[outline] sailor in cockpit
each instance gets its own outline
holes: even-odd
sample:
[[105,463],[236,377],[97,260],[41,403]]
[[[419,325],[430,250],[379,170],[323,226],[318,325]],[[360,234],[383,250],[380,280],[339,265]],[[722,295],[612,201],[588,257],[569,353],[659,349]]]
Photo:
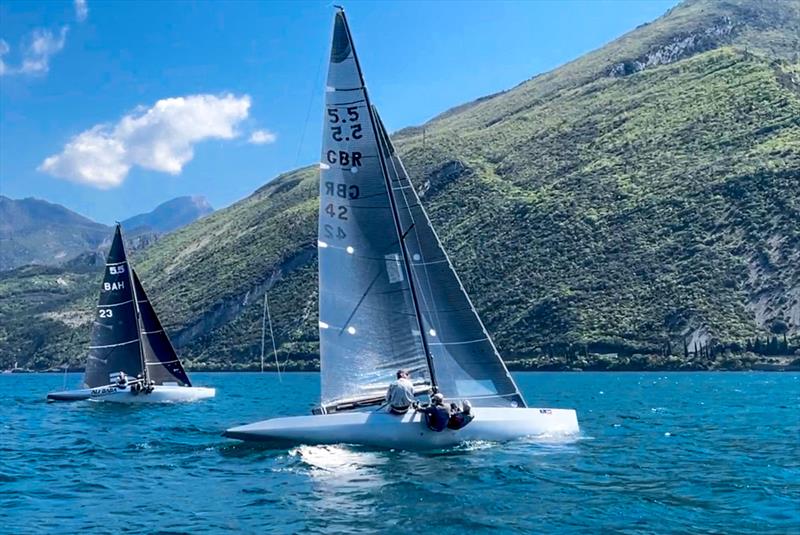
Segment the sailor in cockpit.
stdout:
[[413,384],[409,378],[409,373],[405,370],[397,370],[396,375],[397,379],[389,385],[385,398],[386,402],[389,406],[389,413],[401,415],[406,413],[415,400]]

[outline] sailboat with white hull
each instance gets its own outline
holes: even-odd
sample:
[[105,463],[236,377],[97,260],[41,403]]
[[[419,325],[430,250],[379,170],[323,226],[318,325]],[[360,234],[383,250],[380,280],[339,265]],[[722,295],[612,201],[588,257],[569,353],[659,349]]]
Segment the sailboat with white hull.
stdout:
[[[337,9],[327,83],[322,158],[320,166],[319,259],[319,317],[321,380],[321,405],[309,416],[277,418],[229,429],[224,435],[236,439],[262,441],[283,440],[306,443],[351,443],[390,448],[419,449],[440,448],[471,440],[504,441],[531,435],[578,433],[577,413],[570,409],[528,408],[463,287],[432,226],[374,106],[370,102],[343,9]],[[430,431],[413,410],[401,416],[388,413],[382,405],[387,387],[398,369],[409,370],[419,397],[440,391],[448,401],[469,400],[474,408],[475,419],[461,430]]]
[[50,401],[100,400],[127,403],[141,403],[191,401],[213,397],[216,389],[193,386],[154,310],[137,275],[128,262],[120,227],[118,224],[106,262],[105,272],[92,330],[90,350],[83,381],[85,388],[50,393],[47,397]]

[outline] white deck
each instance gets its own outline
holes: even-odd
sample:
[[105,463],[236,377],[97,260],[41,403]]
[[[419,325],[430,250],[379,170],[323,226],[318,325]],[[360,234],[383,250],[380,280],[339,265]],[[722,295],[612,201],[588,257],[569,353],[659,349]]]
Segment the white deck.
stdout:
[[435,449],[453,446],[465,441],[507,441],[529,436],[566,436],[580,433],[576,412],[570,409],[510,408],[474,408],[475,419],[462,430],[431,431],[425,425],[421,414],[410,412],[402,416],[392,415],[385,411],[353,412],[334,414],[276,418],[228,429],[224,436],[247,441],[283,441],[300,444],[331,444],[346,443],[388,448],[419,450]]
[[156,385],[151,393],[147,394],[143,393],[134,394],[129,388],[120,389],[115,386],[108,386],[91,389],[85,389],[57,392],[48,394],[48,401],[79,401],[84,400],[123,403],[155,403],[188,402],[215,397],[215,389],[206,387],[188,387],[173,385]]

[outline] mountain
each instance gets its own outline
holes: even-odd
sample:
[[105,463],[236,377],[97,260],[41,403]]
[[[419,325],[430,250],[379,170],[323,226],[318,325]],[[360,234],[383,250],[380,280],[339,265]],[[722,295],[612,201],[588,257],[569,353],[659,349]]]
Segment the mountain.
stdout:
[[0,195],[0,270],[6,270],[26,264],[56,264],[61,263],[83,252],[97,249],[110,233],[110,228],[71,211],[63,206],[32,198],[16,200]]
[[122,221],[123,228],[130,232],[136,232],[145,229],[160,233],[167,233],[187,225],[215,211],[204,196],[182,196],[170,200],[159,205],[151,212],[137,215]]
[[[393,136],[451,259],[505,359],[515,368],[654,369],[742,368],[761,365],[762,353],[792,353],[800,340],[800,1],[760,2],[706,0],[683,3],[598,50],[504,92],[449,110],[422,126],[404,129]],[[166,236],[132,256],[143,282],[181,354],[195,369],[255,367],[260,351],[263,295],[268,288],[279,355],[293,369],[314,369],[317,348],[316,245],[318,174],[314,166],[281,175],[245,199]],[[0,275],[0,367],[14,361],[42,369],[71,357],[77,364],[84,355],[100,273],[69,266],[60,269],[26,268]]]
[[[49,265],[53,266],[62,264],[80,254],[102,251],[110,245],[111,227],[95,222],[60,205],[33,198],[17,200],[0,195],[0,272],[29,264]],[[203,196],[182,196],[162,203],[149,213],[137,215],[123,221],[129,248],[141,249],[155,242],[161,234],[167,233],[191,223],[212,212],[213,208]]]

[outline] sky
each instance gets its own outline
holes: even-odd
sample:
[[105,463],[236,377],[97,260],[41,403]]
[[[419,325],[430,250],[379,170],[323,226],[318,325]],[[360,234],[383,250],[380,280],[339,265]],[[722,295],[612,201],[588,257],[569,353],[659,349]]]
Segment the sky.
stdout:
[[[321,143],[322,101],[334,10],[330,2],[181,1],[177,2],[103,2],[91,0],[33,2],[0,0],[0,194],[13,198],[34,197],[58,203],[104,224],[127,218],[180,195],[203,195],[218,209],[243,198],[279,174],[318,161]],[[469,2],[343,1],[369,91],[390,131],[422,123],[449,108],[513,86],[597,48],[641,24],[653,20],[678,2],[674,0]]]

